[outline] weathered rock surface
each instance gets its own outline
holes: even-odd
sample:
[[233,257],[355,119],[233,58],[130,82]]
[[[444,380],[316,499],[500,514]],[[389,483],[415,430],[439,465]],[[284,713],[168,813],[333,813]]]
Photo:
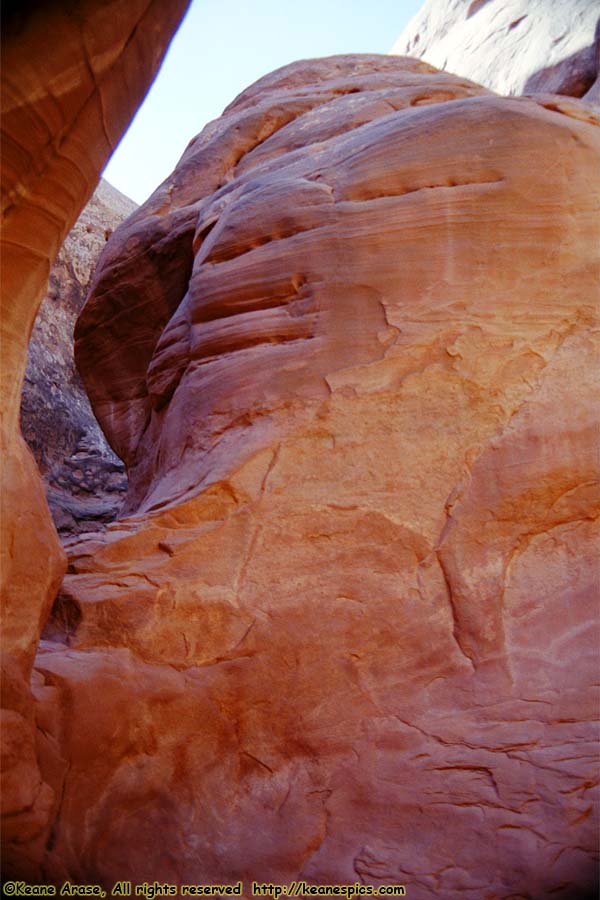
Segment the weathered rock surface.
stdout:
[[575,898],[593,891],[596,878],[596,701],[591,690],[597,668],[597,341],[600,129],[585,103],[555,96],[507,99],[416,61],[385,57],[342,57],[294,64],[256,83],[190,145],[173,175],[109,241],[78,327],[76,357],[108,438],[130,466],[129,516],[97,536],[70,542],[70,569],[36,660],[40,761],[55,801],[42,871],[49,880],[211,882],[404,883],[411,898]]
[[55,525],[60,533],[67,534],[93,530],[104,522],[113,520],[119,511],[127,485],[124,465],[109,447],[93,413],[73,361],[73,332],[75,321],[83,306],[97,260],[110,235],[138,206],[102,179],[98,187],[65,241],[51,270],[48,289],[37,316],[28,350],[28,365],[25,375],[21,405],[21,427],[23,435],[43,476],[49,505]]
[[2,223],[0,241],[2,264],[2,313],[0,317],[0,389],[2,417],[0,431],[2,525],[0,555],[2,610],[2,793],[4,877],[17,868],[34,873],[43,848],[49,812],[56,801],[48,784],[42,780],[36,760],[33,702],[29,685],[31,669],[40,634],[65,570],[66,560],[50,518],[40,475],[19,431],[19,409],[28,342],[37,310],[45,291],[49,271],[59,248],[97,184],[100,173],[156,73],[170,39],[187,5],[186,0],[77,0],[38,3],[2,3],[1,140]]
[[426,0],[421,10],[410,22],[395,43],[392,52],[418,57],[436,66],[472,79],[502,94],[551,92],[575,96],[600,104],[600,49],[599,40],[600,10],[594,0]]

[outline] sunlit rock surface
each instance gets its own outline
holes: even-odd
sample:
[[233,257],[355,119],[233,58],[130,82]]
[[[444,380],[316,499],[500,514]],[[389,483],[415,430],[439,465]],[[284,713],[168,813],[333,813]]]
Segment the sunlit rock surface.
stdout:
[[600,9],[594,0],[426,0],[421,10],[408,24],[394,45],[392,52],[418,57],[436,66],[475,80],[502,94],[519,94],[545,91],[580,97],[600,105]]
[[58,798],[43,865],[47,879],[89,881],[249,882],[405,884],[411,898],[582,898],[595,889],[597,820],[595,811],[597,630],[597,362],[599,129],[587,106],[569,98],[507,99],[412,59],[353,56],[293,64],[257,82],[191,143],[173,174],[109,241],[77,329],[77,361],[106,435],[129,466],[128,516],[99,535],[70,542],[70,568],[37,656],[35,674],[42,772]]

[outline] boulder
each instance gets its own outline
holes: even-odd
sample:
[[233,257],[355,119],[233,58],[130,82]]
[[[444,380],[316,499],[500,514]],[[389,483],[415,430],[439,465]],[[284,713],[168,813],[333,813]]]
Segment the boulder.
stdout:
[[171,178],[109,239],[76,330],[76,357],[94,409],[130,474],[125,516],[102,533],[69,541],[70,566],[35,662],[40,761],[45,780],[61,799],[49,833],[43,871],[52,880],[194,883],[253,882],[383,885],[403,884],[412,898],[582,898],[596,886],[596,768],[597,570],[596,341],[600,239],[598,209],[599,123],[586,103],[553,95],[509,99],[419,61],[396,57],[349,56],[291,64],[254,84],[190,144]]

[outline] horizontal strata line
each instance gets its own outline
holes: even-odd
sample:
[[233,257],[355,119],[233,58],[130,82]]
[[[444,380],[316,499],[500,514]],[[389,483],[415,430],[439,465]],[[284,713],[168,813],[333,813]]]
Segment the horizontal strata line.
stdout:
[[223,352],[219,354],[215,354],[208,357],[196,356],[191,357],[188,369],[197,368],[211,363],[225,357],[248,350],[253,350],[260,346],[265,345],[277,346],[284,344],[288,345],[295,343],[299,343],[315,339],[317,335],[311,334],[303,337],[283,337],[276,339],[257,339],[251,343],[247,343],[242,347],[235,348]]
[[284,309],[294,301],[308,299],[300,294],[303,285],[300,285],[297,293],[275,296],[265,296],[244,301],[228,309],[221,308],[213,315],[203,315],[200,309],[200,315],[194,315],[191,320],[191,327],[203,324],[213,323],[222,320],[226,320],[245,314],[280,308]]
[[293,320],[289,316],[286,322],[271,323],[270,328],[246,328],[230,330],[219,329],[216,334],[199,335],[194,343],[193,358],[199,358],[205,356],[217,356],[260,343],[278,343],[311,334],[316,315],[310,313],[304,317]]
[[445,184],[437,184],[425,185],[413,188],[409,188],[396,192],[389,192],[378,194],[374,194],[368,197],[355,199],[349,198],[341,198],[334,201],[337,205],[347,203],[358,204],[367,203],[379,200],[389,199],[393,199],[427,190],[450,189],[473,186],[497,184],[507,180],[502,176],[495,179],[485,179],[468,181]]
[[[221,263],[236,260],[254,250],[259,249],[271,243],[279,241],[284,241],[306,232],[321,229],[332,223],[326,222],[301,228],[279,235],[267,236],[252,246],[247,246],[238,253],[226,253],[222,255],[218,255],[217,247],[215,247],[215,257],[212,250],[202,262],[202,265],[217,265]],[[326,208],[329,204],[326,203],[322,205]]]

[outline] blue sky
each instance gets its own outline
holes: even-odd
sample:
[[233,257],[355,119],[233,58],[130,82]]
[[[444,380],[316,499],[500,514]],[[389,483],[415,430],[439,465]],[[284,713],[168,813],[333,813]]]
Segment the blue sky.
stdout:
[[154,85],[104,172],[104,178],[137,203],[143,202],[174,168],[188,141],[210,121],[218,116],[237,94],[261,76],[281,66],[298,59],[352,52],[387,53],[405,26],[423,5],[423,0],[264,0],[194,0],[172,44]]

